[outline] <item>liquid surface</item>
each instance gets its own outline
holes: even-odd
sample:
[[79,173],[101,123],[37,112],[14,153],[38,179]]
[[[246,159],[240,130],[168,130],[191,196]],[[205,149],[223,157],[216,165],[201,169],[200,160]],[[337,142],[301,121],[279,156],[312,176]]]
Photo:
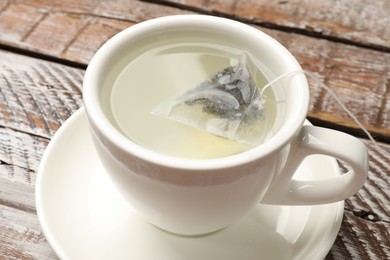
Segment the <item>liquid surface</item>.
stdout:
[[[142,55],[127,65],[119,75],[114,83],[111,95],[111,108],[114,119],[120,131],[135,143],[148,149],[158,152],[178,157],[194,159],[201,159],[221,157],[232,155],[251,149],[252,145],[223,138],[179,122],[155,115],[151,113],[159,104],[194,88],[214,73],[237,62],[242,54],[241,50],[221,48],[221,46],[198,46],[188,44],[188,46],[167,46],[154,49]],[[264,126],[264,135],[268,136],[272,125],[272,120],[275,116],[275,102],[266,102],[265,111],[267,120]],[[257,85],[265,85],[265,78],[256,78]]]

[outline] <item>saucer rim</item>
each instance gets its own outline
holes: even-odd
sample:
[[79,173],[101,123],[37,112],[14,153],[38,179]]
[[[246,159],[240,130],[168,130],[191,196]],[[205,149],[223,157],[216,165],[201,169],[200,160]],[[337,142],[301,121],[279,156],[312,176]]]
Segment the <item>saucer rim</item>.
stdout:
[[77,120],[84,112],[84,107],[81,107],[68,118],[59,128],[53,136],[46,148],[43,155],[38,168],[36,181],[35,186],[35,198],[36,210],[39,222],[42,230],[44,234],[47,241],[54,251],[57,256],[61,259],[68,259],[67,255],[65,251],[56,240],[53,233],[50,228],[48,222],[44,213],[43,196],[43,187],[45,183],[44,174],[45,170],[50,162],[50,154],[52,154],[52,150],[56,149],[58,141],[62,137],[64,133],[68,131],[69,127],[73,125]]
[[[52,151],[57,148],[57,144],[65,132],[76,122],[85,114],[85,110],[82,106],[66,120],[54,135],[48,145],[43,155],[38,168],[35,189],[36,210],[39,222],[43,232],[49,244],[60,259],[69,259],[69,256],[66,252],[65,248],[63,248],[54,236],[55,236],[48,223],[47,218],[44,213],[43,192],[43,188],[45,184],[45,177],[48,173],[44,174],[45,170],[50,162]],[[332,217],[333,223],[327,231],[326,238],[322,238],[323,244],[316,253],[315,259],[323,259],[329,252],[337,237],[342,223],[344,211],[344,201],[341,201],[334,203],[331,203],[335,205],[335,215]],[[305,124],[310,124],[309,120],[305,120]],[[311,209],[316,206],[312,205],[313,206],[307,206]],[[337,164],[336,160],[333,161]],[[337,174],[340,174],[339,170]]]

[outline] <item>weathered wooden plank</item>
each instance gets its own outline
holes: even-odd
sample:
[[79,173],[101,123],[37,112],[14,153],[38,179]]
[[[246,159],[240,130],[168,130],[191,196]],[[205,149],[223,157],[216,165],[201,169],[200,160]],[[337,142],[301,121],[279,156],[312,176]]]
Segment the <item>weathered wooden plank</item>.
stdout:
[[14,260],[53,259],[58,259],[46,240],[41,230],[37,216],[33,213],[6,206],[0,204],[0,259]]
[[[35,185],[36,173],[41,159],[49,140],[47,139],[32,135],[8,128],[0,128],[0,178],[11,180],[14,183],[21,183],[32,187]],[[3,193],[5,191],[0,189]]]
[[98,16],[114,17],[135,22],[154,17],[165,15],[177,14],[179,8],[183,13],[187,10],[211,14],[222,15],[239,19],[248,22],[286,30],[299,31],[303,33],[326,36],[337,39],[388,50],[390,41],[390,33],[386,26],[390,21],[388,14],[390,4],[387,0],[374,1],[365,0],[349,1],[345,0],[339,1],[323,1],[319,0],[309,1],[292,0],[284,1],[249,0],[244,1],[232,0],[161,0],[157,1],[151,0],[143,0],[152,4],[145,4],[138,1],[124,0],[113,0],[61,1],[57,0],[53,1],[41,0],[27,1],[17,1],[41,8],[50,9],[51,12],[56,11],[75,13],[92,13]]
[[90,59],[100,47],[104,43],[110,38],[117,33],[129,27],[134,24],[132,22],[124,21],[102,18],[90,18],[88,22],[74,37],[72,41],[68,43],[68,46],[64,47],[62,52],[60,56],[65,59],[78,62],[83,63],[89,62]]
[[351,259],[355,260],[372,259],[390,259],[390,223],[382,221],[380,222],[369,221],[361,218],[352,213],[347,211],[344,215],[344,217],[339,234],[331,250],[325,259],[328,260]]
[[99,4],[106,0],[69,0],[65,1],[61,0],[26,0],[28,1],[22,0],[8,0],[9,3],[15,3],[19,4],[20,3],[24,4],[27,3],[28,5],[36,7],[40,9],[48,10],[51,12],[61,11],[69,13],[77,13],[81,14],[85,13],[89,13],[95,9]]
[[[81,7],[80,11],[76,12],[77,2],[62,2],[58,5],[52,4],[48,5],[47,1],[28,1],[10,2],[0,14],[0,42],[73,61],[87,63],[95,52],[106,40],[119,31],[137,22],[166,14],[183,13],[181,9],[166,8],[153,4],[134,1],[124,2],[117,0],[97,4],[92,1],[84,3]],[[297,58],[304,68],[316,73],[321,76],[326,83],[335,90],[349,109],[354,112],[369,130],[383,140],[388,140],[390,135],[390,96],[389,92],[390,64],[386,61],[390,60],[390,53],[364,49],[349,45],[263,28],[259,28],[275,38],[287,47]],[[342,126],[352,129],[357,129],[356,125],[341,109],[332,97],[319,87],[313,87],[312,91],[311,108],[309,116],[321,123],[331,122],[337,126]],[[13,18],[19,29],[14,31],[9,25],[9,21],[1,22]],[[37,14],[41,14],[41,19],[36,19]],[[26,17],[19,21],[18,16]]]
[[[337,94],[340,99],[372,133],[384,137],[387,142],[390,135],[390,65],[387,60],[390,60],[390,53],[386,53],[365,49],[354,46],[331,42],[324,40],[310,38],[300,35],[292,35],[272,30],[262,29],[267,33],[281,42],[297,59],[303,68],[313,72]],[[357,125],[342,109],[332,96],[312,81],[311,84],[311,103],[309,117],[341,126],[357,129]]]
[[[23,211],[33,213],[31,214],[36,214],[35,207],[35,202],[34,191],[35,179],[33,185],[30,185],[23,180],[22,181],[17,179],[12,176],[5,176],[5,173],[13,173],[16,171],[23,172],[26,174],[32,172],[17,166],[0,164],[0,169],[1,173],[0,178],[0,185],[1,189],[0,196],[0,205],[2,205],[13,208]],[[19,169],[14,170],[18,167]],[[35,175],[35,172],[32,174]]]
[[386,0],[378,0],[374,1],[366,0],[358,0],[354,1],[344,0],[332,1],[312,0],[308,1],[294,0],[279,1],[257,0],[248,0],[244,1],[234,0],[160,0],[159,2],[187,9],[196,10],[211,14],[215,13],[237,18],[251,23],[260,24],[264,26],[286,30],[297,31],[301,33],[320,36],[372,47],[390,51],[390,31],[388,27],[390,20],[389,12],[390,8],[390,2]]
[[1,38],[5,41],[11,42],[15,41],[22,42],[24,37],[34,30],[34,26],[45,16],[45,12],[43,12],[38,8],[32,6],[15,4],[7,1],[2,1],[2,6],[0,10]]
[[[78,15],[74,15],[67,13],[44,13],[43,17],[39,21],[34,27],[34,29],[29,31],[29,33],[23,36],[23,43],[28,46],[43,46],[51,52],[51,55],[58,57],[61,57],[62,52],[64,52],[69,44],[70,44],[82,29],[86,26],[89,21],[88,17]],[[66,31],[64,30],[66,26]]]
[[[179,9],[144,3],[137,1],[47,1],[13,1],[9,0],[7,5],[2,9],[0,9],[0,43],[6,44],[11,46],[30,50],[68,60],[76,61],[87,63],[99,47],[113,35],[137,22],[159,16],[176,14],[187,12]],[[21,19],[20,17],[21,12],[23,14]]]
[[93,11],[94,14],[100,16],[109,17],[121,20],[128,20],[134,22],[139,22],[150,19],[158,17],[171,15],[193,13],[184,9],[178,8],[174,8],[162,5],[156,4],[157,0],[151,3],[146,3],[139,1],[117,0],[111,1],[105,0],[100,3]]
[[345,211],[342,225],[339,233],[334,245],[326,258],[327,260],[336,259],[390,259],[390,253],[390,188],[390,145],[381,143],[379,149],[370,141],[364,140],[365,143],[369,149],[369,174],[366,182],[363,188],[355,195],[349,198],[345,202]]
[[360,213],[371,214],[375,220],[378,220],[390,223],[390,149],[390,145],[382,143],[380,143],[380,149],[376,148],[373,143],[367,140],[363,140],[369,151],[369,172],[368,177],[362,189],[355,195],[346,200],[345,208],[356,213]]
[[84,71],[57,64],[30,58],[0,51],[0,126],[11,128],[34,135],[50,138],[62,123],[75,111],[82,105],[81,91],[82,79]]

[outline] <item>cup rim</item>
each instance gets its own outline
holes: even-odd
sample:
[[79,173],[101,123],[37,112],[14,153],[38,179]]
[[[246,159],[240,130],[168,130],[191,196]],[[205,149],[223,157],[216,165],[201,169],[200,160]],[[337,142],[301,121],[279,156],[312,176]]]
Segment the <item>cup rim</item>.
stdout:
[[272,48],[276,48],[286,56],[284,61],[289,63],[288,65],[292,71],[301,69],[300,65],[292,54],[276,40],[267,34],[253,27],[243,23],[226,18],[204,15],[184,14],[186,15],[175,15],[156,18],[136,24],[120,32],[107,41],[95,54],[91,60],[85,72],[83,83],[83,99],[86,112],[92,130],[98,131],[100,136],[105,139],[104,142],[108,142],[127,154],[147,162],[171,168],[197,170],[204,170],[228,168],[251,162],[266,157],[271,154],[280,149],[289,142],[302,126],[305,119],[309,103],[309,92],[306,77],[302,74],[294,76],[294,80],[297,80],[302,86],[296,89],[296,96],[300,99],[295,102],[300,105],[296,110],[293,118],[288,118],[283,124],[289,123],[268,140],[262,144],[243,152],[229,156],[217,158],[203,159],[190,159],[175,157],[150,150],[139,145],[126,138],[121,132],[112,125],[106,116],[101,106],[98,90],[99,82],[95,76],[105,72],[105,66],[114,50],[122,45],[130,38],[140,36],[146,30],[153,28],[173,27],[177,26],[182,27],[189,24],[206,27],[213,26],[227,26],[233,30],[241,30],[241,33],[249,35],[255,40],[261,40],[267,42]]

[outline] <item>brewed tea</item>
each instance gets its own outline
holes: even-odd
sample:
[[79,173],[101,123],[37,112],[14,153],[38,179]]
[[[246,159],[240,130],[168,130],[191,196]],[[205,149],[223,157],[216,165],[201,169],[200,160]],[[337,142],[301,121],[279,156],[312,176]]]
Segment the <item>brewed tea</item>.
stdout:
[[[232,155],[253,148],[253,144],[228,139],[177,121],[155,115],[151,113],[159,105],[166,101],[189,91],[203,82],[219,71],[239,64],[243,54],[242,50],[217,45],[205,44],[194,44],[169,45],[150,50],[135,59],[124,68],[115,81],[111,95],[111,109],[116,124],[121,132],[134,142],[151,150],[169,155],[186,158],[197,159],[215,158]],[[272,127],[277,111],[277,105],[271,88],[266,94],[262,114],[263,120],[256,125],[259,138],[262,143],[272,136]],[[249,67],[254,76],[253,80],[258,87],[264,86],[267,81],[262,73],[253,73],[253,70],[259,70],[256,66]],[[253,59],[255,65],[260,61]]]

